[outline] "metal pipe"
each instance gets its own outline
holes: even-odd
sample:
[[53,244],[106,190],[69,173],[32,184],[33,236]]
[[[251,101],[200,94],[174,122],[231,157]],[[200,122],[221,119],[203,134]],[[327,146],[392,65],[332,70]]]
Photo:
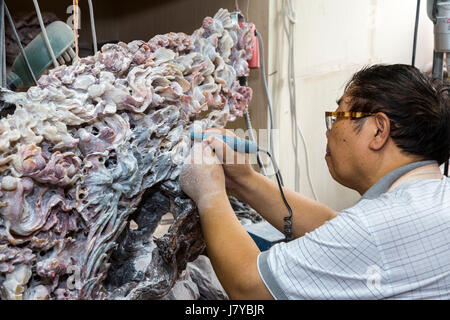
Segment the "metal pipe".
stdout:
[[30,64],[25,51],[21,43],[21,41],[14,24],[14,22],[6,4],[5,5],[5,12],[11,27],[18,46],[26,64],[28,70],[33,81],[34,85],[36,85],[37,81],[33,72]]
[[432,78],[435,79],[443,79],[443,59],[444,53],[442,52],[438,52],[434,51],[433,61],[432,74]]
[[54,67],[58,67],[59,65],[57,61],[52,48],[49,41],[46,31],[44,23],[42,17],[38,2],[37,0],[33,0],[33,1],[37,15],[42,32],[44,39],[44,41],[46,45],[54,65]]
[[447,77],[450,78],[450,52],[447,52],[446,55],[446,61],[447,73]]
[[92,38],[94,51],[94,55],[98,50],[97,45],[97,41],[95,25],[94,14],[92,2],[91,0],[88,0],[90,16],[91,26]]

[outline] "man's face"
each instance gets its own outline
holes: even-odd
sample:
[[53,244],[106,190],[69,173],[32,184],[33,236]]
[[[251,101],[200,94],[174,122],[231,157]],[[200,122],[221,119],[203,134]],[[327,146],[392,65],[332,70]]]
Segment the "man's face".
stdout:
[[[361,170],[364,165],[364,160],[367,155],[367,141],[365,138],[364,129],[358,133],[355,129],[355,121],[350,119],[337,119],[330,130],[326,132],[327,140],[327,146],[325,159],[330,173],[335,180],[343,185],[353,189],[357,186],[357,180],[360,176]],[[349,99],[345,94],[340,100],[339,106],[335,111],[350,111]]]

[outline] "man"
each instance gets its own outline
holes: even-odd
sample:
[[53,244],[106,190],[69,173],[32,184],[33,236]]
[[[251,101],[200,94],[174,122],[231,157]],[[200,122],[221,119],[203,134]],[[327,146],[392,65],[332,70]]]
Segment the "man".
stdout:
[[183,190],[197,203],[209,258],[222,285],[231,299],[450,299],[450,179],[442,176],[439,165],[449,158],[450,134],[450,112],[448,104],[448,87],[435,86],[415,68],[405,65],[376,65],[357,72],[347,85],[336,112],[327,113],[327,141],[326,160],[330,173],[336,181],[359,192],[363,196],[356,205],[339,213],[323,205],[285,188],[284,192],[293,212],[293,231],[295,239],[287,243],[280,243],[261,253],[251,238],[241,226],[232,209],[226,195],[226,187],[234,191],[238,197],[250,205],[281,232],[287,211],[276,184],[253,170],[249,164],[220,164],[219,159],[228,159],[226,155],[233,151],[218,139],[212,138],[193,146],[193,152],[203,152],[207,164],[193,164],[188,160],[184,167],[180,180]]

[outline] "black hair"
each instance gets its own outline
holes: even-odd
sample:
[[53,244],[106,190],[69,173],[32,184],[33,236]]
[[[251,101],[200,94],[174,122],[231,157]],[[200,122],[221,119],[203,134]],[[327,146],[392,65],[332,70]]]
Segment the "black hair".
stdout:
[[[352,79],[347,84],[345,88],[345,94],[349,99],[351,107],[350,111],[368,112],[373,113],[382,112],[390,118],[391,128],[390,135],[396,145],[405,153],[418,156],[426,160],[436,160],[440,165],[450,158],[450,116],[449,93],[450,88],[448,82],[431,79],[414,67],[402,64],[386,65],[379,64],[364,68],[353,75]],[[356,124],[356,130],[360,130],[365,120],[358,120]]]

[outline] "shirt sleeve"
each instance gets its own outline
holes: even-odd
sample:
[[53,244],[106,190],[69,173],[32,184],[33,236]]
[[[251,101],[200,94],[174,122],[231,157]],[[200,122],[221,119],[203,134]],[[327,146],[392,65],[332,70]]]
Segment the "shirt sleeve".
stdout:
[[262,279],[274,298],[279,299],[376,299],[383,298],[388,287],[378,250],[373,238],[356,215],[344,210],[336,217],[315,230],[303,236],[288,243],[280,243],[261,253],[258,258],[258,270]]

